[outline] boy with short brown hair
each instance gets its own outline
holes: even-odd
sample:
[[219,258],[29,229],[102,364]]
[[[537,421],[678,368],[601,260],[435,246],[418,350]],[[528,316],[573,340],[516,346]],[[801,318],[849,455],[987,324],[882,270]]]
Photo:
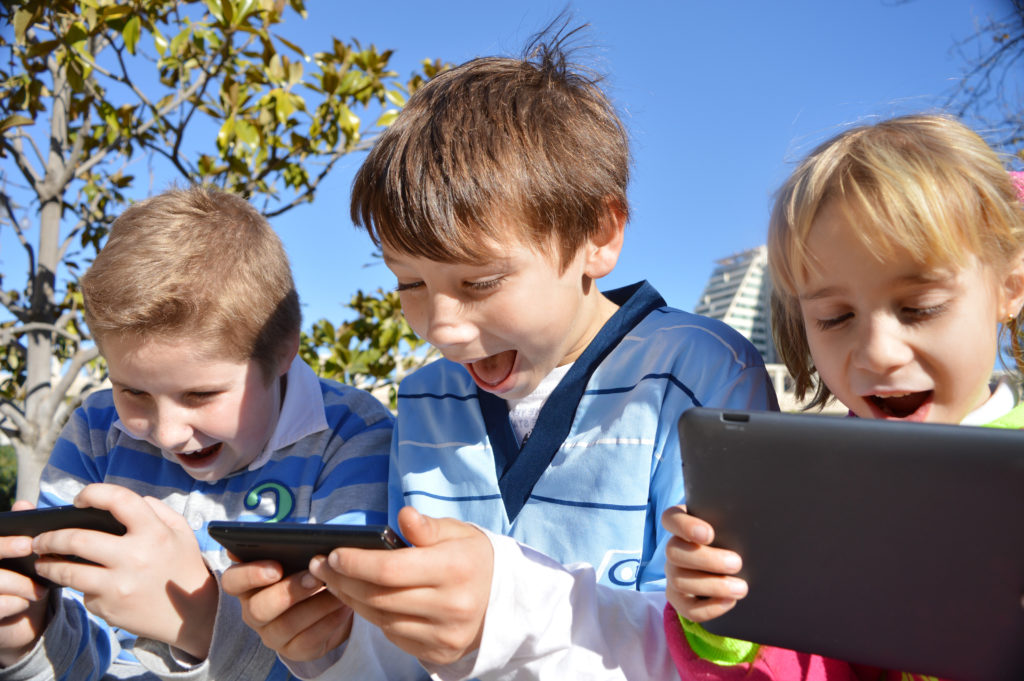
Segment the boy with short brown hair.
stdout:
[[[42,476],[39,506],[71,504],[108,509],[128,530],[123,537],[70,529],[46,533],[34,539],[0,537],[2,557],[39,553],[37,572],[69,590],[51,590],[16,573],[0,570],[0,591],[21,597],[16,625],[0,626],[0,676],[5,679],[80,679],[151,676],[252,680],[291,678],[284,667],[241,620],[238,601],[220,590],[219,575],[231,562],[205,529],[211,520],[379,523],[384,521],[386,459],[393,417],[370,394],[318,378],[297,356],[301,314],[285,250],[265,218],[243,199],[211,188],[174,189],[129,207],[113,224],[108,241],[82,280],[86,321],[107,363],[112,389],[91,394],[69,420]],[[326,592],[318,597],[339,627],[350,621],[349,613]],[[94,562],[90,565],[63,559],[68,553]]]
[[[358,613],[347,649],[330,671],[310,662],[292,668],[319,678],[421,678],[427,673],[413,666],[398,670],[397,651],[371,651],[384,635],[440,678],[674,678],[661,629],[666,533],[658,523],[661,512],[684,498],[676,419],[691,405],[775,409],[775,397],[761,358],[747,340],[720,322],[670,308],[646,281],[603,294],[595,282],[613,269],[620,253],[627,215],[628,143],[623,126],[593,77],[570,64],[565,48],[572,32],[530,45],[524,58],[478,58],[439,75],[417,91],[370,153],[353,183],[352,216],[369,232],[396,277],[404,313],[413,329],[445,355],[402,380],[389,479],[389,519],[416,548],[381,553],[339,548],[310,571]],[[297,632],[280,633],[295,585],[267,585],[243,565],[225,575],[272,647],[288,650]]]

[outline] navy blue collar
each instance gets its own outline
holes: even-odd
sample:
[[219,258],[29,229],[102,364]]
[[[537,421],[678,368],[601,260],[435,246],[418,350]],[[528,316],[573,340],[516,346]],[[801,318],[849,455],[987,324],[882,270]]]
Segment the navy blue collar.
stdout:
[[494,455],[499,485],[509,521],[513,521],[529,497],[535,485],[568,435],[579,403],[593,373],[624,336],[652,311],[667,304],[649,283],[642,281],[604,294],[620,307],[605,324],[562,379],[544,404],[532,433],[520,450],[508,419],[508,406],[506,401],[478,387],[477,392],[484,421]]

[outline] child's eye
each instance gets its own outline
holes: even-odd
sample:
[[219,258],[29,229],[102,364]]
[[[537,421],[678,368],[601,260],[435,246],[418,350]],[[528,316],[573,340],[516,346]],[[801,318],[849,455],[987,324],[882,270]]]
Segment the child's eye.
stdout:
[[144,396],[146,393],[143,391],[130,388],[121,388],[121,394],[129,397],[136,398]]
[[835,328],[853,317],[853,313],[845,313],[843,314],[829,318],[816,320],[816,324],[820,330],[825,331]]
[[942,314],[948,308],[948,303],[942,303],[942,304],[924,307],[903,307],[901,310],[901,315],[906,320],[912,323],[924,321]]
[[395,288],[395,291],[400,293],[406,291],[413,290],[419,288],[423,286],[423,281],[414,281],[405,283],[399,282]]
[[191,401],[200,402],[207,401],[215,397],[220,393],[217,391],[199,391],[195,392],[191,392],[186,395],[187,399]]
[[477,292],[489,290],[499,286],[504,279],[504,276],[499,276],[493,278],[476,281],[469,281],[465,282],[465,286],[470,289]]

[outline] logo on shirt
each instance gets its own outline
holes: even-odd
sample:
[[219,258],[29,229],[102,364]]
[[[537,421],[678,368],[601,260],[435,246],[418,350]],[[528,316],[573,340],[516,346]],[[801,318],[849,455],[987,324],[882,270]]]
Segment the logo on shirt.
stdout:
[[280,522],[289,517],[295,505],[294,495],[290,489],[282,483],[275,481],[267,481],[251,489],[247,494],[244,502],[247,509],[254,510],[263,506],[260,510],[265,511],[268,504],[267,499],[273,498],[271,509],[276,509],[266,522]]
[[598,576],[602,579],[606,576],[608,581],[615,586],[624,587],[630,587],[635,586],[639,576],[640,561],[635,551],[613,550],[605,553],[604,557],[598,570]]

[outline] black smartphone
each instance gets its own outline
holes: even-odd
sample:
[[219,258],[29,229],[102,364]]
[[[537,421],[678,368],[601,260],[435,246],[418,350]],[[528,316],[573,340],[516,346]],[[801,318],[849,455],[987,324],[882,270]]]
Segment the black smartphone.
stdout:
[[[0,536],[36,536],[44,532],[69,528],[78,528],[104,532],[119,535],[125,534],[126,528],[108,511],[92,507],[82,508],[68,505],[55,507],[17,511],[0,512]],[[44,583],[50,583],[36,574],[35,563],[37,556],[33,554],[25,557],[0,559],[0,568],[15,571]],[[69,557],[74,560],[82,560],[75,557]]]
[[387,525],[361,525],[212,521],[207,525],[210,536],[243,562],[269,559],[281,563],[285,576],[307,569],[310,561],[315,555],[326,555],[339,546],[370,549],[398,549],[408,545]]

